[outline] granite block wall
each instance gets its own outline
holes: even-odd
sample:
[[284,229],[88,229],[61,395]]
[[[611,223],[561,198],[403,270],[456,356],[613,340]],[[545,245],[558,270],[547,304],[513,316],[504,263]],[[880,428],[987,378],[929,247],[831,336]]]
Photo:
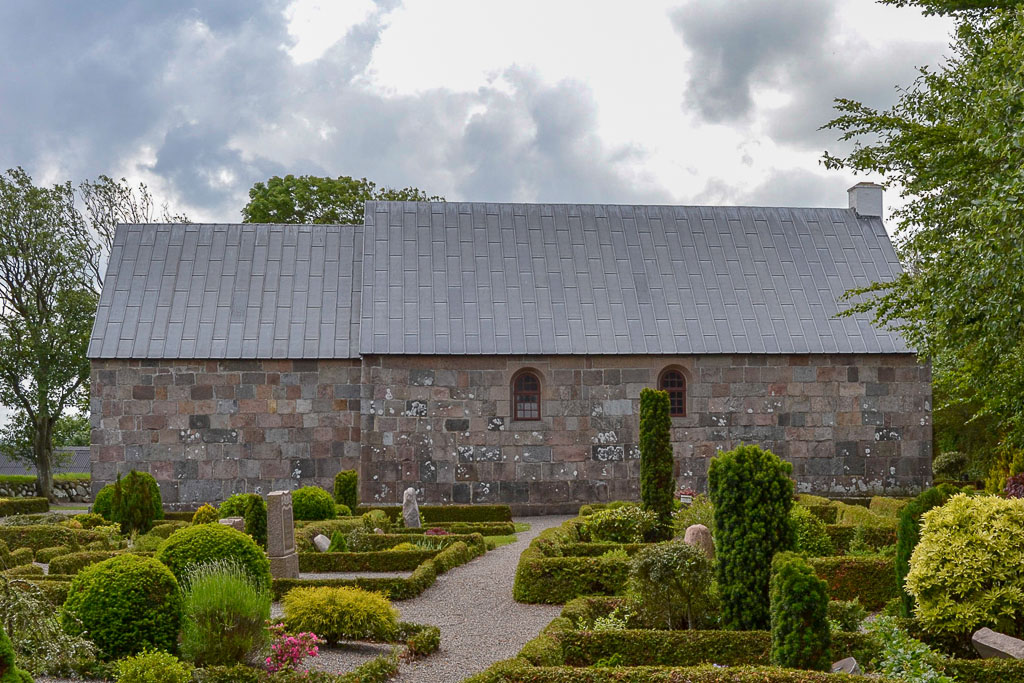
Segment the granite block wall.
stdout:
[[[506,502],[520,508],[566,510],[582,502],[639,497],[638,405],[641,388],[655,385],[660,372],[669,366],[681,370],[687,380],[687,416],[672,418],[677,483],[705,490],[708,464],[716,452],[743,443],[758,443],[792,462],[800,491],[839,495],[914,493],[931,482],[931,371],[909,355],[718,355],[673,357],[643,356],[375,356],[354,360],[308,361],[94,361],[92,377],[93,491],[132,468],[150,471],[160,484],[164,500],[170,507],[191,508],[244,491],[269,492],[313,483],[331,490],[334,474],[341,469],[359,469],[363,501],[398,504],[405,487],[414,486],[426,503]],[[532,368],[541,379],[541,421],[519,422],[511,420],[511,378],[520,369]]]
[[[687,417],[673,417],[672,435],[678,484],[706,490],[708,463],[717,451],[754,442],[793,462],[799,491],[838,495],[914,493],[931,479],[931,371],[909,355],[719,355],[715,356],[373,357],[363,359],[362,446],[362,496],[376,503],[398,503],[405,486],[415,486],[429,503],[505,502],[518,506],[570,507],[581,502],[637,498],[639,473],[638,420],[640,390],[656,384],[659,373],[669,366],[681,370],[687,379]],[[511,378],[524,367],[536,371],[542,381],[542,420],[525,422],[511,421]]]
[[170,507],[191,509],[205,502],[219,502],[235,492],[268,492],[312,483],[331,489],[336,471],[359,467],[360,362],[341,360],[319,361],[263,360],[227,361],[157,361],[93,360],[91,377],[92,481],[93,492],[133,468],[152,473],[159,483],[164,503]]

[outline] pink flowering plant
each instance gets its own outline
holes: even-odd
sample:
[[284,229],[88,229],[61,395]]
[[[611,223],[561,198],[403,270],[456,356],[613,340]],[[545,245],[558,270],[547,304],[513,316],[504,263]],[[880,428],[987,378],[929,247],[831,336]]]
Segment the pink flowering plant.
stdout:
[[326,642],[310,631],[297,634],[290,634],[285,631],[285,627],[283,623],[273,625],[268,625],[268,630],[271,638],[270,655],[265,659],[267,670],[272,673],[283,670],[291,670],[296,668],[305,657],[318,657],[318,646]]
[[425,531],[423,535],[430,536],[436,536],[449,535],[449,532],[442,528],[434,527],[435,528],[430,528]]

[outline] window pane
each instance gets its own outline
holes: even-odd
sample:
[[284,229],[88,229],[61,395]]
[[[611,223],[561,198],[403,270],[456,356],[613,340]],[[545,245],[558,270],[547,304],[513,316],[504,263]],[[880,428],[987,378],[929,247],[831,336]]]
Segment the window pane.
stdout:
[[535,394],[518,394],[516,397],[516,408],[515,415],[516,419],[539,419],[539,396]]

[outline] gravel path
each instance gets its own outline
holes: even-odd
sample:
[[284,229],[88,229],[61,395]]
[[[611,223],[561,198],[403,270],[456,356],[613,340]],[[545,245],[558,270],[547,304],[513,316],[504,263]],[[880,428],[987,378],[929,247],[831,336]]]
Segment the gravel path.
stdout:
[[415,663],[403,663],[396,681],[400,683],[454,683],[486,668],[495,662],[514,656],[526,642],[536,636],[562,609],[556,605],[529,605],[516,603],[512,598],[512,587],[519,556],[533,538],[543,530],[560,524],[571,517],[527,517],[531,530],[519,534],[516,542],[490,551],[483,556],[438,577],[436,584],[415,599],[396,603],[404,620],[435,625],[442,629],[441,648],[437,653]]

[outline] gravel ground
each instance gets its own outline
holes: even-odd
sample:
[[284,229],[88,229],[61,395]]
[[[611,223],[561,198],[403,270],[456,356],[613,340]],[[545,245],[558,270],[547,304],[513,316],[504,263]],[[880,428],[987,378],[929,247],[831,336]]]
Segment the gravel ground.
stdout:
[[512,599],[512,587],[519,555],[540,531],[560,524],[570,517],[527,517],[531,530],[519,534],[516,542],[488,552],[482,557],[438,577],[436,584],[415,599],[396,603],[404,620],[435,625],[442,629],[441,648],[437,653],[415,663],[403,663],[396,681],[400,683],[454,683],[486,668],[495,662],[514,656],[526,642],[536,636],[562,609],[556,605],[529,605],[517,603]]
[[[530,531],[519,533],[517,541],[488,552],[483,556],[439,576],[435,584],[416,599],[393,603],[401,612],[402,620],[439,626],[442,634],[440,651],[426,658],[412,663],[402,662],[396,683],[455,683],[486,668],[495,662],[512,657],[562,611],[559,605],[521,605],[512,599],[512,587],[519,555],[541,530],[562,524],[569,516],[525,518],[531,525]],[[390,653],[393,646],[353,643],[343,648],[332,649],[322,648],[318,657],[304,660],[311,668],[338,673],[346,672],[379,655]],[[73,683],[64,679],[36,678],[37,683]],[[347,576],[336,574],[302,574],[303,578],[334,577]],[[280,615],[280,603],[275,603],[271,611],[274,616]]]

